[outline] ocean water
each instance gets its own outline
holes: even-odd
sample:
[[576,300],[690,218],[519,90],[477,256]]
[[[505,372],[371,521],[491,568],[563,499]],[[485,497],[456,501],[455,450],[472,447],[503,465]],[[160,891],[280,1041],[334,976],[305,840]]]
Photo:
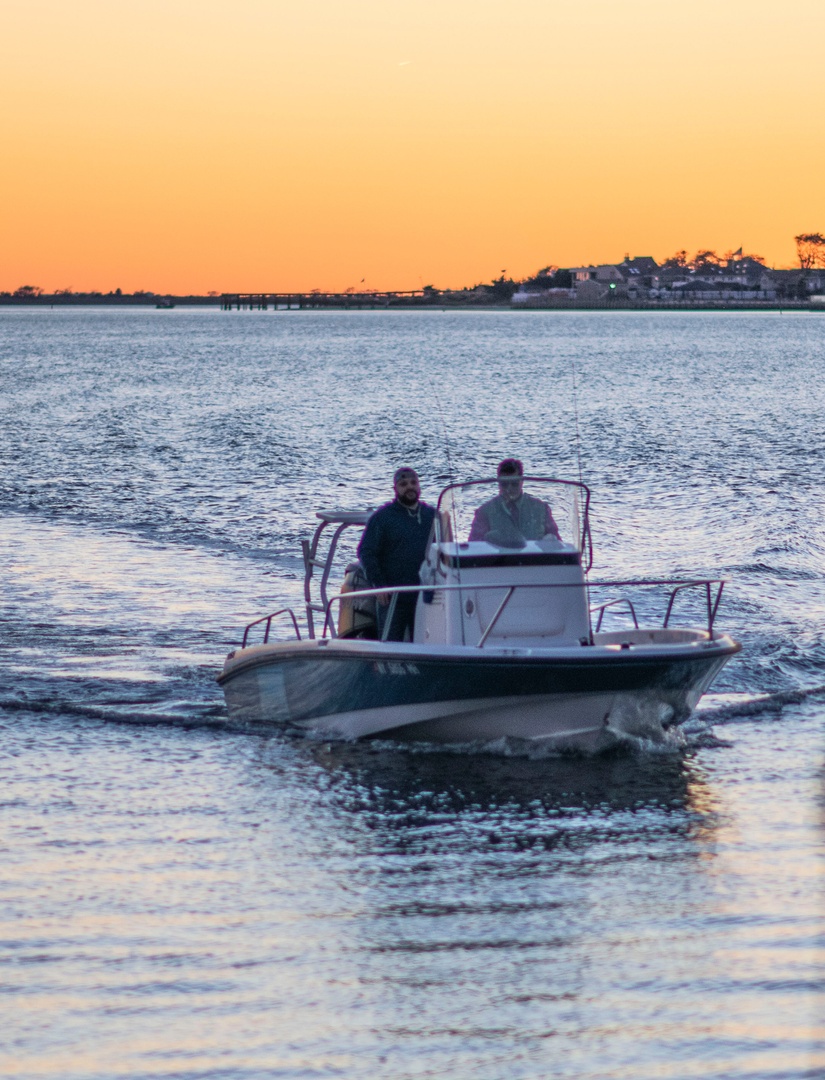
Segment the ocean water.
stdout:
[[[0,1075],[68,1080],[362,1077],[781,1080],[825,1076],[825,384],[825,318],[809,313],[251,312],[0,309],[0,562],[3,578],[0,716]],[[300,538],[310,534],[316,508],[370,506],[386,499],[395,466],[415,464],[430,500],[449,476],[482,476],[512,453],[537,472],[584,479],[593,489],[594,572],[601,576],[723,575],[728,581],[718,624],[744,643],[685,729],[682,746],[635,744],[600,758],[533,756],[509,744],[444,749],[320,742],[231,729],[214,676],[249,620],[301,597]]]

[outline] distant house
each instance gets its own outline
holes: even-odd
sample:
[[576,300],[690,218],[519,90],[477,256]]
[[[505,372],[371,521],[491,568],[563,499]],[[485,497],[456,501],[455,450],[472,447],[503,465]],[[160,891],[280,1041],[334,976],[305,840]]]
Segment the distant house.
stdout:
[[618,267],[614,263],[572,268],[570,270],[577,300],[589,303],[605,299],[609,294],[627,296],[625,279]]
[[821,293],[825,286],[825,271],[815,270],[789,269],[791,270],[770,270],[765,273],[775,290],[778,297],[784,299],[806,299],[810,296]]
[[643,276],[651,276],[655,274],[659,268],[654,258],[648,256],[631,258],[626,255],[624,261],[619,265],[619,269],[623,271],[629,271],[636,275]]
[[767,280],[765,276],[768,272],[764,264],[757,260],[750,257],[729,259],[724,267],[720,266],[715,275],[716,280],[725,285],[737,288],[760,289],[769,289],[773,287]]
[[655,260],[651,257],[637,257],[631,258],[626,254],[624,261],[617,268],[623,276],[629,295],[633,297],[644,296],[649,296],[650,292],[656,285],[656,278],[659,268]]
[[687,268],[681,267],[660,267],[654,276],[653,281],[655,287],[664,288],[672,287],[679,283],[686,283],[690,278],[690,273]]
[[734,283],[726,282],[720,277],[698,278],[674,285],[670,293],[672,299],[690,302],[733,301],[746,302],[776,300],[776,289],[753,287],[741,282]]
[[570,268],[570,272],[574,286],[581,281],[596,279],[596,267],[592,265],[588,267],[578,267]]
[[614,264],[603,264],[596,266],[592,265],[587,267],[570,268],[570,272],[573,278],[574,286],[581,282],[592,280],[608,285],[612,283],[617,284],[624,284],[624,278],[619,268]]
[[735,257],[727,261],[726,266],[727,273],[733,272],[741,276],[756,277],[767,268],[761,261],[750,256]]

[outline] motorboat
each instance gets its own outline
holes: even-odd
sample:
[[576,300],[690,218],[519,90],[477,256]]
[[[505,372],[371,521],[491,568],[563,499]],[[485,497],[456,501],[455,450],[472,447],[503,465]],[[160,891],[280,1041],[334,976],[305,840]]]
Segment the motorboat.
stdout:
[[[277,726],[330,738],[374,738],[459,743],[512,739],[564,749],[599,751],[633,737],[661,741],[689,716],[717,673],[742,646],[715,626],[724,584],[722,578],[593,580],[589,487],[577,481],[531,476],[522,478],[519,496],[547,506],[558,536],[535,527],[544,510],[525,528],[507,503],[481,538],[475,521],[505,496],[496,478],[452,483],[441,490],[418,585],[379,590],[369,588],[356,563],[349,566],[340,592],[330,590],[346,548],[367,522],[370,511],[320,511],[312,540],[303,540],[304,614],[301,622],[292,608],[281,608],[247,625],[240,647],[230,652],[219,677],[231,719],[241,724]],[[413,640],[387,641],[393,606],[405,592],[417,595]],[[377,605],[388,598],[391,611],[378,635]]]

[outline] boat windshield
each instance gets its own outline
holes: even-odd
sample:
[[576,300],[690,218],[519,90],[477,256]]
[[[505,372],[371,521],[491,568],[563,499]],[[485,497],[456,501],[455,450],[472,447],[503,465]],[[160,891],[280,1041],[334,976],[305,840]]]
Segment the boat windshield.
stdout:
[[438,504],[442,524],[442,540],[453,536],[458,542],[483,541],[501,549],[520,549],[532,541],[543,547],[552,548],[562,544],[582,551],[589,537],[587,522],[589,491],[584,484],[541,477],[505,476],[448,486],[440,494]]

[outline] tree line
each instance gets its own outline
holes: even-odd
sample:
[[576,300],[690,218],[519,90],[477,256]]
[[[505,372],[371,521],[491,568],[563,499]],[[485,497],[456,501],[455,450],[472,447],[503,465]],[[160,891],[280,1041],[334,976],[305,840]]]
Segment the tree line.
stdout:
[[[738,250],[726,252],[720,256],[713,249],[702,249],[690,257],[685,249],[679,250],[660,264],[662,269],[690,271],[695,274],[718,271],[733,261],[764,263],[763,256],[755,254],[744,254],[741,246]],[[507,301],[519,285],[536,286],[543,288],[571,288],[572,276],[569,270],[550,264],[521,282],[505,277],[506,271],[502,271],[500,277],[483,287],[495,298]],[[825,269],[825,235],[819,232],[799,233],[794,238],[800,270]],[[87,293],[73,293],[71,289],[62,289],[50,295],[63,298],[85,296],[93,299],[146,301],[156,299],[156,294],[144,290],[125,295],[118,289],[105,295],[98,292]],[[23,285],[12,293],[0,293],[0,297],[24,300],[33,300],[45,295],[39,286]],[[433,285],[424,286],[424,292],[438,292]],[[210,291],[207,296],[214,298],[218,296],[218,292]]]
[[[663,261],[661,268],[668,270],[686,270],[695,273],[718,270],[737,260],[764,263],[763,256],[753,253],[743,253],[743,248],[733,251],[728,251],[721,255],[710,249],[699,250],[691,258],[684,248]],[[799,234],[794,237],[800,269],[807,270],[825,267],[825,235],[817,232]]]

